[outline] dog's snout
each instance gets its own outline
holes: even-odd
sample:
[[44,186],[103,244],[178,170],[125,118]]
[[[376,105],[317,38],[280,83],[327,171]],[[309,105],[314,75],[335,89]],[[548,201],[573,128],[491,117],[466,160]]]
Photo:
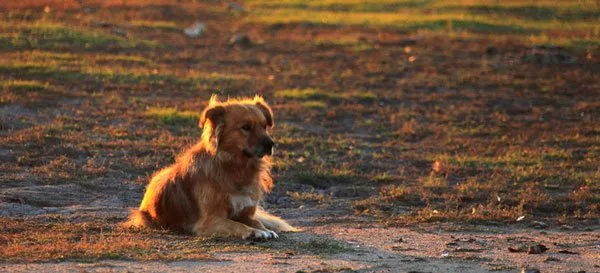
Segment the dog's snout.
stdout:
[[275,144],[273,140],[269,137],[265,137],[262,142],[264,151],[268,155],[272,155],[273,148]]

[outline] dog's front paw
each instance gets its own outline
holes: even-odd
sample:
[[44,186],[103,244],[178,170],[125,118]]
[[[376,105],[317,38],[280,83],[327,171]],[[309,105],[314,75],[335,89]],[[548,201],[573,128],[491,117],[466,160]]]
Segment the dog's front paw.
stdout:
[[271,230],[266,230],[266,232],[270,234],[271,238],[275,239],[279,238],[279,235],[275,232]]
[[265,240],[270,239],[276,239],[279,237],[278,234],[273,231],[269,230],[266,230],[254,229],[252,232],[250,237],[253,239]]

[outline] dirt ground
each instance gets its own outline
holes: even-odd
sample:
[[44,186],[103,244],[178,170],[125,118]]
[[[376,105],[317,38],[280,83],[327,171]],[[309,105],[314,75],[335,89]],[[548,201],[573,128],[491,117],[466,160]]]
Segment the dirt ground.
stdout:
[[[533,268],[545,272],[600,272],[600,45],[597,26],[591,23],[600,18],[600,13],[574,3],[557,5],[517,1],[505,7],[493,1],[445,7],[444,1],[385,2],[339,1],[282,6],[268,1],[249,1],[242,7],[214,1],[6,1],[0,7],[0,272],[517,272]],[[198,115],[213,92],[223,97],[263,95],[275,112],[274,190],[262,205],[304,231],[284,234],[277,240],[264,242],[201,238],[164,231],[123,230],[116,227],[140,201],[151,173],[173,162],[175,155],[199,138]],[[199,37],[190,37],[182,31],[197,20],[207,27]],[[454,21],[418,21],[438,12],[459,18]],[[508,26],[493,12],[500,12],[517,23]],[[418,14],[403,21],[394,18],[402,12]],[[413,19],[419,24],[406,26]]]
[[[325,206],[274,210],[302,228],[303,232],[282,234],[278,240],[269,242],[235,242],[240,245],[264,246],[276,251],[242,249],[238,251],[220,251],[207,260],[147,261],[105,259],[81,262],[73,261],[33,263],[2,263],[0,269],[5,272],[205,272],[519,272],[523,269],[538,269],[542,272],[600,272],[599,256],[600,252],[600,234],[597,226],[581,229],[562,228],[536,229],[521,225],[484,225],[439,223],[425,224],[408,227],[393,227],[377,225],[372,219],[352,216],[352,212],[329,208]],[[79,208],[56,212],[60,214],[64,213],[76,218],[91,214],[123,217],[123,207],[92,208],[83,206]],[[550,248],[542,254],[512,253],[507,249],[516,247],[542,244]],[[297,246],[314,249],[314,253],[299,253],[293,249]]]

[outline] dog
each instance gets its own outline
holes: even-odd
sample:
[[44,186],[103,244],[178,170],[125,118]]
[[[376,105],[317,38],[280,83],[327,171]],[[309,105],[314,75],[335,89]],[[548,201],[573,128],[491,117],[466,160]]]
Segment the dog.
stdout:
[[179,155],[174,164],[155,173],[146,189],[144,197],[138,209],[132,210],[128,220],[121,226],[134,227],[163,228],[205,236],[269,239],[279,238],[277,232],[291,232],[300,231],[280,218],[270,214],[259,206],[260,199],[273,188],[270,159],[275,144],[268,132],[274,125],[273,112],[262,97],[231,99],[220,103],[214,94],[200,117],[201,140]]

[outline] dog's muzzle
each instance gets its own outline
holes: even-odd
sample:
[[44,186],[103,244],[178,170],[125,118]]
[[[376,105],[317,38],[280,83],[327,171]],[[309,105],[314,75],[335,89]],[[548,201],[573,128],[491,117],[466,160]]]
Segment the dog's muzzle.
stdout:
[[273,153],[275,143],[274,142],[270,137],[265,137],[261,142],[260,148],[258,150],[256,154],[258,157],[262,157],[266,155],[272,155]]

